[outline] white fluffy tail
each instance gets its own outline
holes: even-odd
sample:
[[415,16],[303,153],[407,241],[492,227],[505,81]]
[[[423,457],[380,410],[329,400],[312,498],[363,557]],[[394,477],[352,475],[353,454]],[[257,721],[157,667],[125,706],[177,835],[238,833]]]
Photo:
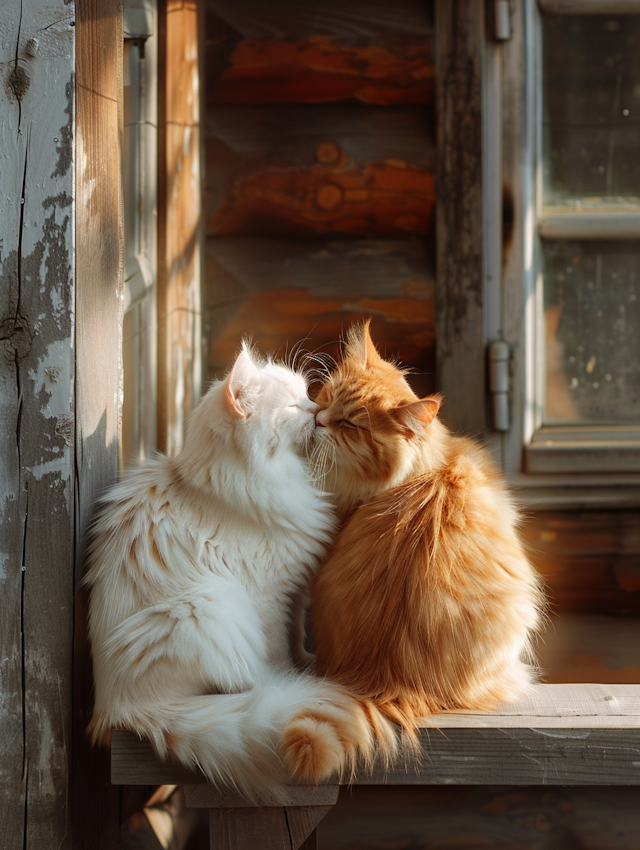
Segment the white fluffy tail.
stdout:
[[396,738],[390,723],[375,733],[370,718],[360,704],[339,687],[307,674],[288,672],[274,674],[251,690],[242,693],[193,696],[160,704],[140,706],[129,712],[120,704],[119,717],[95,715],[90,729],[95,739],[102,739],[111,726],[130,729],[149,739],[160,759],[177,761],[189,769],[202,771],[210,782],[220,788],[233,788],[250,801],[278,803],[285,799],[285,784],[297,781],[316,783],[335,774],[343,776],[353,771],[360,758],[371,763],[378,739],[385,738],[387,754]]

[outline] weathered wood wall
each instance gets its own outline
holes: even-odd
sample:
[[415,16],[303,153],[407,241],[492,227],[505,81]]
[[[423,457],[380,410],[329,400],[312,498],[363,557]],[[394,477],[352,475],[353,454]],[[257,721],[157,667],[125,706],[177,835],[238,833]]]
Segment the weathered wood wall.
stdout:
[[254,0],[207,0],[205,22],[204,214],[206,245],[204,287],[208,377],[220,376],[231,362],[242,334],[250,335],[259,348],[284,354],[302,339],[306,349],[322,348],[337,355],[340,332],[351,321],[373,315],[373,331],[382,348],[415,368],[418,391],[434,390],[433,241],[436,172],[432,3],[402,0],[390,6],[382,0],[294,4],[280,0],[266,6]]
[[7,850],[49,847],[70,848],[68,797],[71,749],[74,520],[74,202],[73,179],[74,137],[74,6],[59,0],[7,0],[1,9],[0,30],[0,606],[0,845]]

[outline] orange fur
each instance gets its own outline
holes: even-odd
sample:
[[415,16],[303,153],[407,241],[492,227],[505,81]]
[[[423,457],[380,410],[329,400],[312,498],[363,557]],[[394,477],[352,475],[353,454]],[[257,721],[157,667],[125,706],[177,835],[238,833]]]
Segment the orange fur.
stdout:
[[504,485],[485,450],[470,440],[453,436],[435,417],[440,397],[419,400],[411,390],[401,369],[383,360],[374,348],[366,325],[351,332],[344,360],[321,388],[317,401],[323,409],[316,419],[324,426],[316,455],[330,489],[333,482],[343,527],[314,581],[312,604],[318,673],[338,683],[362,701],[362,710],[374,724],[379,714],[400,724],[414,742],[418,718],[449,709],[493,710],[500,702],[517,697],[536,678],[530,641],[539,628],[543,599],[539,580],[525,555],[516,530],[517,515]]

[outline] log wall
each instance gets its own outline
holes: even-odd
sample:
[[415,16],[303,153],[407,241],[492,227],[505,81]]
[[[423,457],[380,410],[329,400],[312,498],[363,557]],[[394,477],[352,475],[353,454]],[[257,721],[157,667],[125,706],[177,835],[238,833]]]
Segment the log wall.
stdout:
[[351,321],[373,315],[373,332],[388,355],[399,356],[416,370],[418,391],[433,391],[435,318],[433,314],[435,174],[436,170],[432,4],[406,0],[390,5],[382,0],[294,4],[279,0],[266,6],[254,0],[207,0],[205,7],[203,78],[205,82],[203,213],[206,241],[204,303],[207,377],[221,376],[231,363],[242,335],[250,335],[258,348],[284,355],[300,342],[310,351],[320,347],[336,355],[341,331]]

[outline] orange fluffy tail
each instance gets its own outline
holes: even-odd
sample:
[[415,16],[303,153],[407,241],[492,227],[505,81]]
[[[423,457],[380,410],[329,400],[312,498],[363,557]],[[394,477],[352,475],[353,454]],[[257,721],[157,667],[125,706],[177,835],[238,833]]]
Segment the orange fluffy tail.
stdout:
[[331,704],[325,703],[320,707],[298,713],[287,725],[282,740],[282,750],[285,763],[292,777],[298,781],[316,783],[336,774],[348,780],[353,779],[358,768],[371,771],[375,763],[388,770],[400,752],[398,725],[407,733],[407,743],[411,749],[418,749],[417,728],[414,717],[393,703],[378,703],[372,699],[353,696],[344,691],[340,698],[332,697]]

